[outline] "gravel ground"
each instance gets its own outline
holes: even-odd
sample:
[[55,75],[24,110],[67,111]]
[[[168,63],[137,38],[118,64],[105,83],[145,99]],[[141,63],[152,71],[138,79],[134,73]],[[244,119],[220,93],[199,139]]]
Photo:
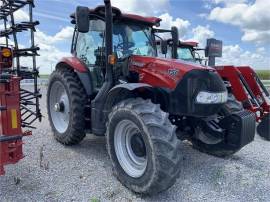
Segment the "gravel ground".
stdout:
[[26,144],[24,148],[26,157],[18,164],[6,167],[6,175],[0,178],[0,201],[84,201],[166,201],[222,201],[270,201],[270,143],[263,140],[257,135],[254,142],[250,144],[233,156],[227,159],[220,159],[199,152],[192,149],[188,144],[184,144],[180,152],[183,157],[183,162],[181,168],[181,174],[175,185],[167,191],[151,197],[143,197],[133,193],[121,185],[117,179],[113,176],[109,159],[106,150],[105,142],[104,138],[98,138],[90,135],[79,145],[71,147],[66,147],[55,141],[48,123],[45,108],[45,92],[41,103],[45,117],[42,124],[37,124],[38,129],[34,131],[34,136],[24,138]]

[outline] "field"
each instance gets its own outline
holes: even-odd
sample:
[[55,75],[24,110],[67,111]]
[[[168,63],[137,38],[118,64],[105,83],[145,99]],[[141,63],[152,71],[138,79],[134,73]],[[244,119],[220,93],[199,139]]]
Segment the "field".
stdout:
[[257,70],[256,72],[261,80],[270,80],[270,70]]

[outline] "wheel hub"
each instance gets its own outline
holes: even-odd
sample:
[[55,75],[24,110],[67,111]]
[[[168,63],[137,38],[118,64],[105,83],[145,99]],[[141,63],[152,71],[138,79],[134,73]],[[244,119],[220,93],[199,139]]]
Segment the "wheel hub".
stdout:
[[132,150],[136,156],[141,157],[145,157],[146,155],[146,148],[143,140],[140,134],[136,134],[131,137],[131,146]]
[[70,113],[70,103],[67,92],[63,84],[59,81],[55,81],[52,85],[50,91],[49,107],[50,109],[49,111],[52,122],[55,129],[60,133],[64,133],[68,129],[70,118],[69,119]]
[[140,130],[135,123],[129,120],[121,120],[117,125],[115,129],[114,136],[114,143],[115,151],[119,164],[128,175],[134,178],[138,178],[142,176],[146,170],[147,164],[147,152],[146,148],[145,143]]
[[62,101],[60,102],[55,104],[54,108],[55,112],[63,112],[65,107],[63,102]]

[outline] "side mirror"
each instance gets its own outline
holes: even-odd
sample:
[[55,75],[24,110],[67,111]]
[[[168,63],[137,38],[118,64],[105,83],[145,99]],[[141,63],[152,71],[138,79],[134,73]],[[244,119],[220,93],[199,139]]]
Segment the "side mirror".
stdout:
[[78,31],[79,32],[83,33],[87,33],[89,30],[90,25],[89,14],[89,8],[80,6],[78,6],[76,10],[75,18]]
[[176,59],[178,58],[177,50],[178,48],[179,39],[179,35],[178,28],[174,26],[174,27],[171,28],[172,38],[173,45],[172,46],[172,57]]
[[223,43],[221,40],[217,40],[213,38],[209,38],[211,39],[207,39],[207,45],[205,51],[205,56],[208,57],[222,57]]
[[211,66],[215,66],[215,61],[216,57],[222,57],[222,54],[223,44],[221,40],[217,40],[212,38],[211,39],[207,39],[207,45],[205,51],[205,57],[208,57],[209,60],[208,65]]
[[161,42],[161,53],[164,55],[166,55],[168,51],[168,45],[166,40],[161,40],[160,44]]

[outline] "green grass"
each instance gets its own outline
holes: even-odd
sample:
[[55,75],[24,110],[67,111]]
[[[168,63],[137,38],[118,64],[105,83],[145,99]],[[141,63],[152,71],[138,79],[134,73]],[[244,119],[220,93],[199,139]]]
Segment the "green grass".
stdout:
[[263,80],[270,80],[270,70],[257,70],[256,72],[260,79]]
[[40,75],[40,78],[43,79],[48,79],[49,77],[49,75]]
[[92,198],[91,200],[90,198],[90,202],[100,202],[100,200],[96,198]]

